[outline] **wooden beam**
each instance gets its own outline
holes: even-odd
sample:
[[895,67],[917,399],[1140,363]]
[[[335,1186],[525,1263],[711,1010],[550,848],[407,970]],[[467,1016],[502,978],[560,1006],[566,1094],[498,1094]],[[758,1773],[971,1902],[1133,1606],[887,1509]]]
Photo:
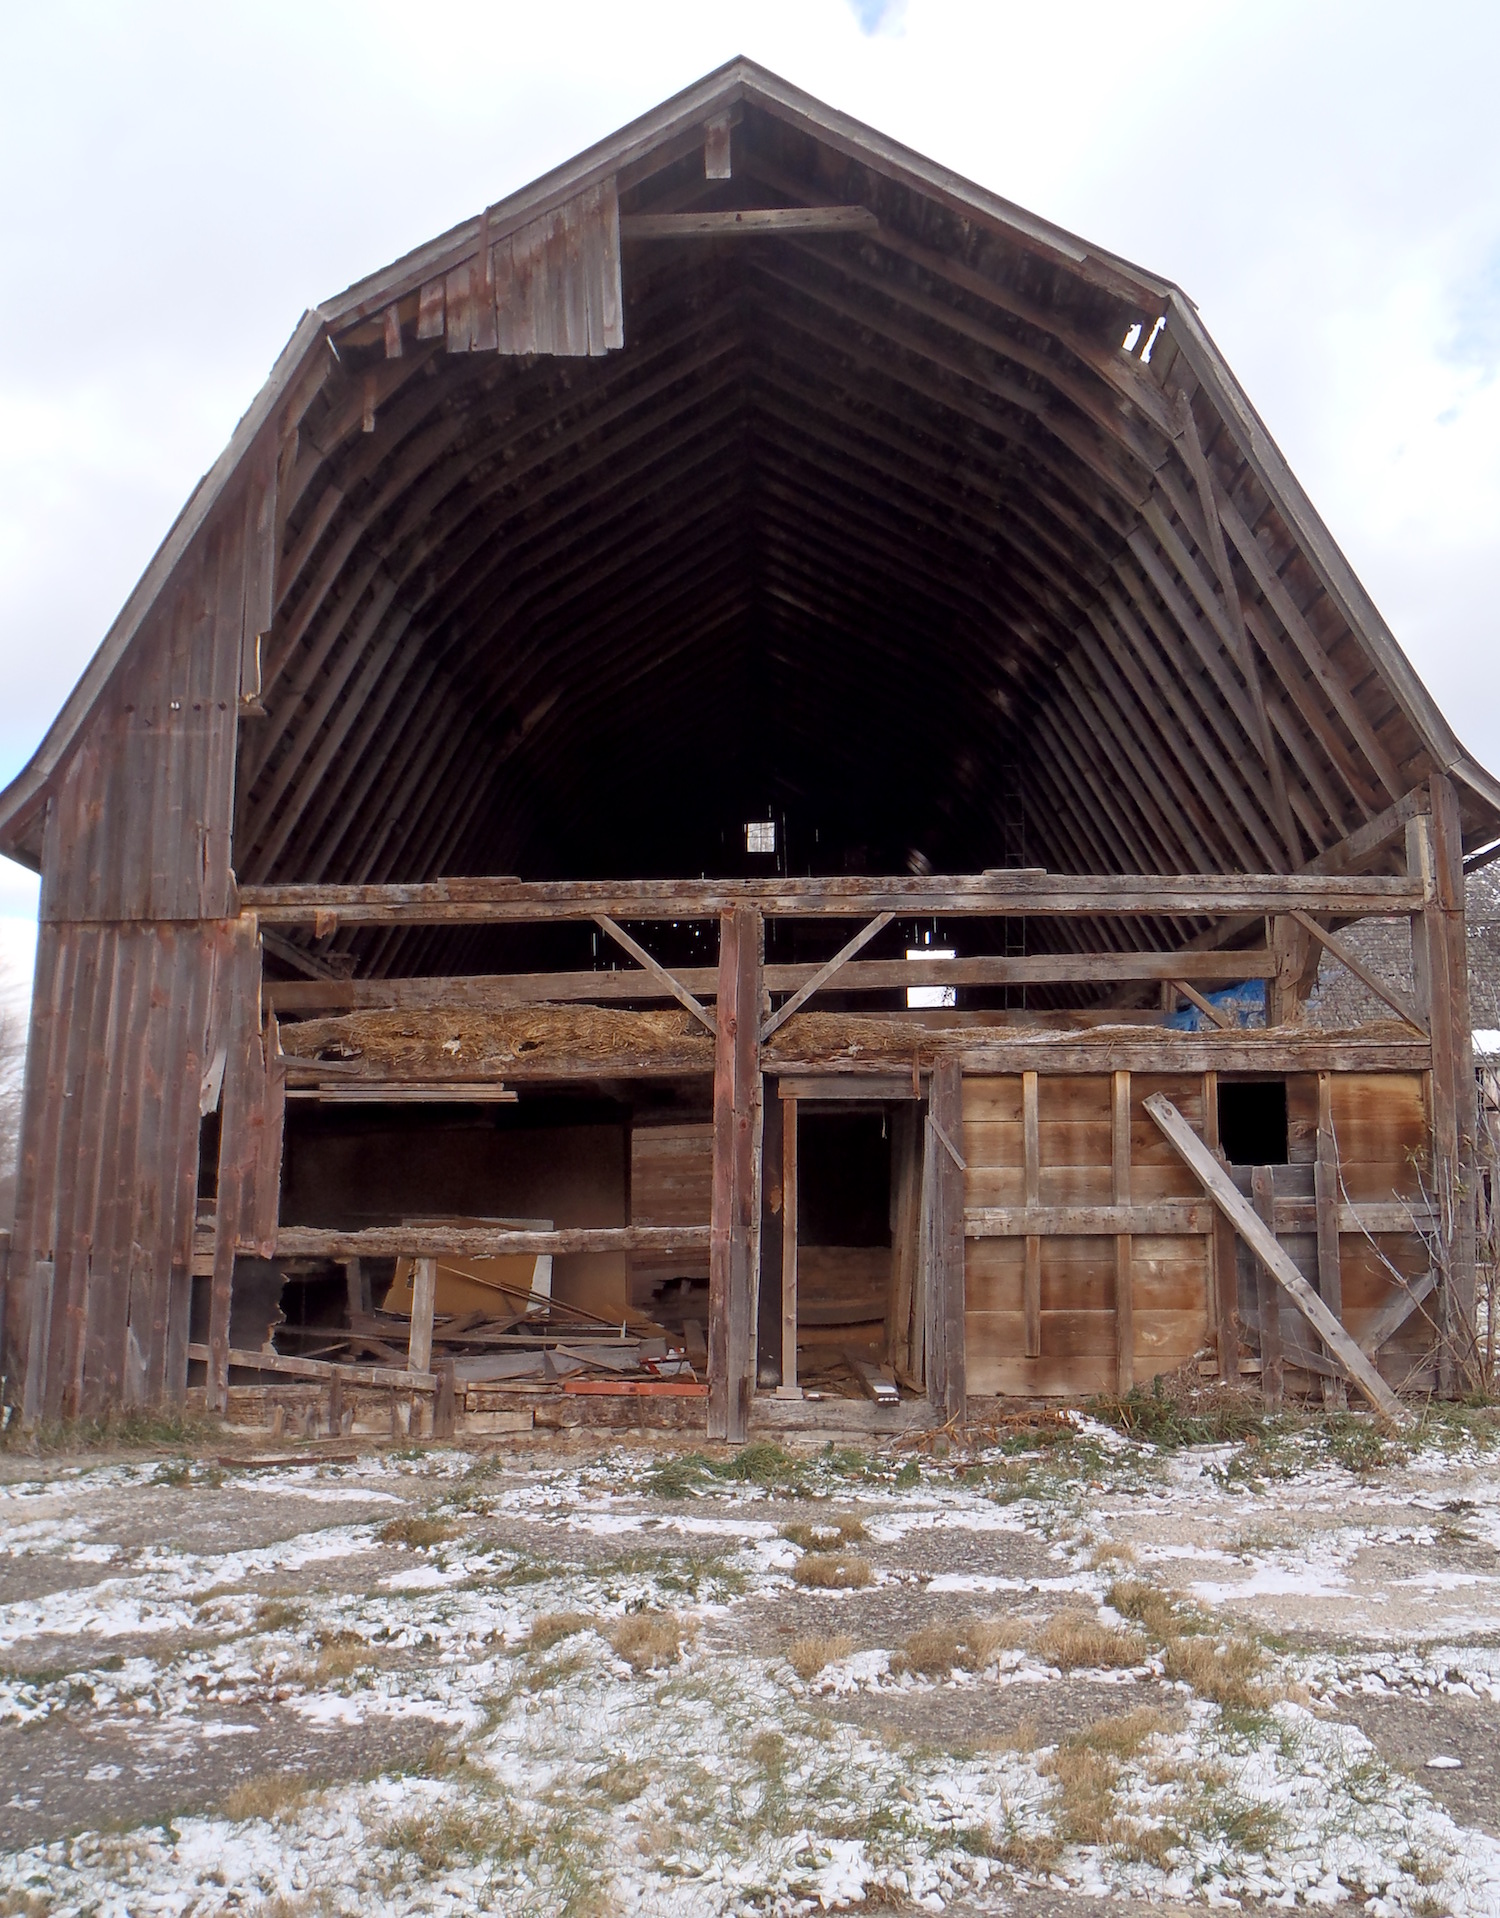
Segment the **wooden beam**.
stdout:
[[1293,909],[1287,916],[1293,919],[1377,997],[1417,1031],[1426,1035],[1427,1029],[1416,1009],[1403,995],[1362,962],[1355,953],[1334,935],[1328,932],[1306,913]]
[[568,1255],[593,1252],[680,1253],[708,1250],[710,1235],[708,1225],[592,1227],[533,1230],[480,1225],[418,1224],[346,1230],[282,1226],[276,1235],[276,1258],[324,1258],[335,1261],[357,1258],[413,1257],[493,1258],[515,1255]]
[[708,1436],[741,1443],[747,1435],[755,1378],[753,1234],[757,1181],[756,1155],[760,1093],[759,1046],[763,920],[753,906],[739,905],[721,916],[714,1095],[712,1205],[710,1251]]
[[[1342,1280],[1339,1211],[1340,1171],[1332,1118],[1332,1091],[1331,1074],[1319,1073],[1319,1117],[1314,1172],[1317,1248],[1318,1291],[1333,1316],[1343,1323]],[[1331,1408],[1340,1409],[1348,1402],[1342,1379],[1335,1378],[1324,1381],[1324,1400]]]
[[622,215],[619,222],[622,242],[690,239],[819,232],[842,233],[879,231],[878,215],[863,205],[815,206]]
[[966,1379],[964,1297],[964,1171],[948,1140],[962,1127],[962,1073],[957,1057],[942,1053],[934,1064],[929,1098],[928,1129],[932,1139],[946,1142],[925,1155],[929,1186],[930,1253],[927,1306],[927,1363],[929,1398],[943,1420],[963,1420],[966,1404]]
[[[1128,1394],[1134,1382],[1135,1343],[1134,1338],[1134,1294],[1132,1260],[1132,1236],[1124,1231],[1115,1237],[1115,1361],[1116,1391]],[[1112,1197],[1115,1208],[1128,1211],[1130,1204],[1131,1143],[1130,1138],[1131,1073],[1123,1069],[1112,1073],[1111,1133],[1112,1137]]]
[[437,1260],[429,1255],[415,1259],[412,1289],[412,1309],[410,1323],[408,1354],[408,1371],[425,1374],[430,1369],[437,1269]]
[[601,912],[595,915],[596,923],[624,950],[635,959],[660,987],[683,1006],[713,1035],[717,1032],[715,1016],[707,1011],[700,1001],[610,916]]
[[241,889],[241,908],[272,924],[309,924],[331,913],[341,926],[376,924],[543,923],[552,920],[596,920],[601,913],[640,920],[717,917],[743,905],[773,917],[868,916],[882,911],[978,916],[1071,915],[1183,917],[1193,919],[1223,915],[1263,915],[1296,909],[1342,917],[1401,915],[1422,909],[1421,887],[1409,878],[1307,874],[1061,875],[1000,869],[977,876],[613,882],[451,879],[403,884],[246,886]]
[[[1180,978],[1185,972],[1201,983],[1224,984],[1275,976],[1276,956],[1265,948],[1202,952],[1083,952],[929,960],[875,960],[841,966],[838,990],[848,993],[882,993],[913,985],[1107,984]],[[336,978],[266,982],[263,995],[279,1014],[372,1009],[507,1008],[541,1003],[637,1003],[677,996],[648,973],[621,969],[566,972],[368,979]],[[795,993],[827,969],[804,963],[766,966],[763,980],[768,993]],[[699,1000],[713,1000],[718,968],[679,968],[673,978]]]
[[1327,1308],[1278,1243],[1272,1232],[1253,1210],[1176,1107],[1160,1093],[1147,1095],[1144,1107],[1212,1199],[1272,1277],[1291,1296],[1308,1321],[1366,1396],[1396,1426],[1410,1425],[1412,1416],[1389,1388],[1364,1353]]
[[[394,1387],[422,1392],[431,1391],[437,1386],[434,1374],[393,1367],[365,1366],[299,1358],[266,1350],[231,1348],[228,1353],[228,1364],[236,1368],[274,1372],[292,1377],[316,1380],[340,1379],[345,1385]],[[187,1357],[200,1361],[210,1361],[210,1346],[194,1343],[187,1347]]]
[[1429,1270],[1418,1278],[1405,1282],[1367,1325],[1359,1341],[1361,1348],[1372,1358],[1377,1350],[1395,1334],[1415,1310],[1423,1304],[1437,1288],[1438,1279],[1435,1271]]
[[[1238,1302],[1238,1246],[1232,1227],[1217,1209],[1212,1207],[1213,1220],[1207,1248],[1213,1289],[1213,1315],[1220,1380],[1238,1386],[1241,1344]],[[1220,1164],[1228,1167],[1221,1146],[1219,1107],[1220,1076],[1214,1070],[1203,1074],[1204,1142]]]
[[760,1042],[765,1043],[771,1035],[837,974],[872,940],[890,923],[894,915],[890,910],[877,915],[855,935],[827,962],[812,972],[810,977],[761,1025]]
[[[1040,1204],[971,1208],[965,1212],[965,1234],[968,1238],[1047,1236],[1203,1236],[1214,1230],[1213,1209],[1206,1200],[1174,1199],[1134,1203],[1048,1206]],[[1335,1205],[1332,1215],[1334,1230],[1340,1234],[1424,1233],[1434,1223],[1429,1209],[1399,1201]],[[1274,1201],[1274,1230],[1278,1233],[1308,1234],[1317,1230],[1318,1218],[1315,1200],[1279,1198]]]
[[801,1390],[797,1380],[798,1287],[798,1229],[797,1100],[791,1098],[780,1101],[782,1116],[782,1174],[781,1353],[781,1394],[788,1397],[801,1397]]
[[[1263,1261],[1256,1266],[1258,1317],[1260,1333],[1261,1388],[1264,1401],[1272,1411],[1281,1411],[1284,1397],[1284,1361],[1280,1295],[1275,1278]],[[1252,1167],[1252,1202],[1255,1213],[1270,1235],[1275,1233],[1274,1210],[1275,1204],[1272,1168],[1267,1164]]]
[[[1040,1212],[1040,1177],[1039,1076],[1035,1069],[1022,1073],[1022,1117],[1023,1123],[1024,1201],[1027,1212]],[[1038,1359],[1041,1354],[1041,1264],[1042,1234],[1031,1230],[1025,1237],[1023,1284],[1023,1331],[1025,1357]],[[971,1237],[970,1221],[974,1214],[965,1210],[965,1235]]]

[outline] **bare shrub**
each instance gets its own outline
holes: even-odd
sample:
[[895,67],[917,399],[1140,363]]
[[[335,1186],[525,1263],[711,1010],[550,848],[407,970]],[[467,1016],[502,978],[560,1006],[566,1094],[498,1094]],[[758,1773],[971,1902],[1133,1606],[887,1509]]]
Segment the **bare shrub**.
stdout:
[[867,1561],[851,1553],[808,1552],[798,1563],[793,1574],[795,1581],[803,1586],[816,1589],[849,1589],[868,1586],[873,1582],[873,1572]]
[[671,1665],[680,1655],[684,1642],[692,1636],[693,1628],[674,1613],[631,1613],[620,1619],[609,1631],[610,1642],[617,1654],[626,1660],[637,1674]]
[[856,1641],[851,1635],[841,1633],[825,1636],[806,1636],[795,1639],[787,1654],[788,1662],[800,1678],[808,1682],[827,1666],[851,1655],[856,1648]]

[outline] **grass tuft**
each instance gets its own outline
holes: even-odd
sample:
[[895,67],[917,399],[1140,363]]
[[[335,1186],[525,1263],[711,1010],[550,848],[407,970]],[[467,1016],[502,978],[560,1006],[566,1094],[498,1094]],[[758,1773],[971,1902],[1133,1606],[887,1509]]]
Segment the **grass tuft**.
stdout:
[[255,1776],[234,1787],[224,1799],[220,1808],[222,1816],[233,1822],[272,1821],[301,1802],[313,1787],[307,1777],[285,1772],[276,1772]]
[[526,1650],[533,1652],[546,1652],[567,1637],[595,1628],[596,1620],[590,1615],[578,1612],[543,1613],[534,1620],[526,1639]]
[[1140,1664],[1148,1655],[1149,1647],[1145,1636],[1138,1632],[1113,1630],[1077,1613],[1060,1613],[1048,1621],[1034,1639],[1034,1649],[1041,1658],[1062,1670],[1126,1668]]
[[414,1549],[424,1549],[445,1541],[452,1536],[455,1529],[452,1522],[445,1518],[421,1515],[412,1515],[390,1520],[379,1528],[378,1536],[382,1542]]
[[963,1620],[923,1628],[910,1637],[892,1662],[893,1669],[944,1678],[953,1670],[984,1671],[1001,1651],[1014,1648],[1023,1641],[1023,1632],[1013,1620],[1001,1618]]
[[781,1526],[779,1535],[804,1551],[811,1551],[861,1542],[868,1537],[863,1521],[856,1515],[840,1515],[808,1523],[791,1523]]
[[804,1636],[795,1640],[787,1652],[788,1662],[800,1678],[808,1682],[829,1664],[837,1662],[851,1655],[856,1649],[856,1640],[849,1634],[839,1633],[825,1636]]
[[867,1561],[851,1553],[807,1552],[799,1561],[792,1575],[798,1584],[814,1589],[851,1589],[869,1586],[873,1581],[873,1572]]
[[609,1640],[615,1651],[639,1674],[669,1666],[678,1660],[685,1642],[692,1637],[695,1627],[672,1613],[631,1613],[620,1619],[609,1631]]

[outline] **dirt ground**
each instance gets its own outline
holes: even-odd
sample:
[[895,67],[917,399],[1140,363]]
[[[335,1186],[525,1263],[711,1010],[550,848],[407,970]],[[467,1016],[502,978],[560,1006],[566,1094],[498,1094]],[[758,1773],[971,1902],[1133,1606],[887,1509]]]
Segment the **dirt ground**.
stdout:
[[940,1460],[915,1450],[687,1454],[643,1442],[586,1452],[558,1439],[512,1450],[284,1448],[270,1464],[210,1433],[146,1454],[0,1455],[0,1913],[794,1912],[838,1907],[1035,1914],[1347,1906],[1377,1914],[1500,1913],[1500,1491],[1496,1427],[1453,1415],[1395,1447],[1360,1420],[1264,1426],[1217,1445],[1149,1445],[1087,1420],[1009,1428]]

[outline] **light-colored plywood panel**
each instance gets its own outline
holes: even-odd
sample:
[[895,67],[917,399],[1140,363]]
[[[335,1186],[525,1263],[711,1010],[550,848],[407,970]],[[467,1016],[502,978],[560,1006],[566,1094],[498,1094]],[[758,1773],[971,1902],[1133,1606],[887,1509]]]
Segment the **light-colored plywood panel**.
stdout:
[[[1338,1073],[1330,1074],[1330,1114],[1341,1143],[1360,1126],[1405,1128],[1425,1132],[1427,1124],[1425,1089],[1422,1075],[1414,1073]],[[1358,1156],[1382,1156],[1378,1152]]]
[[1341,1202],[1358,1204],[1368,1201],[1405,1200],[1420,1204],[1425,1192],[1430,1195],[1431,1182],[1426,1155],[1415,1161],[1393,1159],[1377,1162],[1340,1160]]
[[965,1126],[971,1123],[1013,1123],[1019,1125],[1022,1117],[1022,1082],[1019,1074],[1005,1075],[966,1076],[962,1082],[963,1118]]

